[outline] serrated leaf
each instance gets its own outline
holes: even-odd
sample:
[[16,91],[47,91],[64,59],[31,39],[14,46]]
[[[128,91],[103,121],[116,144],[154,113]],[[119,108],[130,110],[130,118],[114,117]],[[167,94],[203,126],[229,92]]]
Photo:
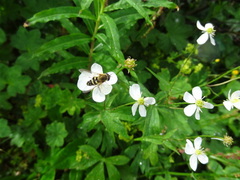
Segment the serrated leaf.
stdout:
[[53,65],[42,72],[39,78],[39,79],[45,76],[46,76],[57,73],[67,71],[65,70],[76,69],[76,68],[80,69],[80,67],[85,67],[88,63],[88,59],[84,57],[72,57],[74,58],[66,59],[64,60],[53,64]]
[[32,18],[28,19],[26,23],[23,25],[26,27],[33,25],[40,22],[40,23],[44,23],[55,20],[59,20],[65,18],[69,18],[76,17],[90,19],[95,20],[95,18],[90,12],[86,10],[82,11],[81,12],[80,7],[70,7],[64,6],[66,7],[60,7],[44,10],[35,14]]
[[62,36],[51,41],[46,43],[39,48],[34,54],[33,56],[39,56],[45,53],[53,53],[60,50],[66,49],[71,47],[80,45],[87,44],[89,43],[91,39],[86,35],[81,33],[75,33],[77,34],[73,34]]
[[11,130],[9,126],[8,125],[8,121],[4,119],[1,118],[0,121],[0,128],[1,126],[0,134],[0,138],[7,137],[11,132]]
[[117,27],[113,19],[107,15],[106,14],[102,14],[101,17],[101,19],[103,23],[104,27],[106,31],[106,34],[109,39],[108,38],[110,45],[110,53],[118,62],[119,63],[123,63],[124,59],[124,57],[121,51],[120,46],[119,37],[119,33],[117,29]]
[[46,130],[46,135],[47,133],[46,140],[47,144],[51,147],[56,147],[56,146],[58,147],[63,145],[64,141],[64,139],[67,135],[68,134],[65,128],[65,125],[63,123],[59,122],[54,122],[52,123],[47,125]]
[[167,0],[162,0],[158,1],[154,0],[147,0],[144,4],[143,2],[143,6],[146,7],[164,7],[173,9],[178,7],[177,6],[175,3],[174,3]]
[[139,14],[144,18],[145,18],[146,21],[151,25],[152,25],[152,23],[147,13],[146,14],[146,10],[143,8],[141,3],[140,2],[142,1],[130,0],[125,0],[135,9],[136,9]]
[[105,159],[109,162],[110,162],[115,165],[124,165],[128,163],[130,159],[126,156],[120,155],[115,155],[117,156],[112,156]]

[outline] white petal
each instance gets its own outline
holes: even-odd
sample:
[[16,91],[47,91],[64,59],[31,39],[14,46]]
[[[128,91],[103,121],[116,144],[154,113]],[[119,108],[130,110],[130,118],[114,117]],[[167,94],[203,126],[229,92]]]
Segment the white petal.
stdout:
[[204,28],[198,20],[196,25],[198,29],[204,31],[205,30],[205,26]]
[[201,88],[197,86],[198,87],[194,87],[192,90],[192,93],[195,99],[200,100],[198,99],[202,99],[202,92]]
[[103,102],[105,99],[105,95],[100,91],[99,87],[95,87],[97,88],[94,88],[92,93],[92,97],[95,102]]
[[240,101],[238,102],[233,104],[235,108],[240,109]]
[[146,105],[146,106],[155,104],[156,102],[155,98],[151,97],[147,97],[145,98],[144,99],[144,105]]
[[194,154],[192,155],[191,156],[189,160],[190,164],[190,166],[194,171],[196,171],[198,162],[197,160],[197,156]]
[[193,104],[186,106],[184,109],[184,114],[189,117],[193,115],[197,108],[198,107],[194,104]]
[[191,155],[195,152],[195,150],[191,141],[187,139],[186,138],[186,142],[187,142],[185,146],[185,150],[184,148],[186,154]]
[[215,106],[210,103],[206,102],[205,101],[203,107],[209,109],[213,109],[214,107]]
[[195,149],[200,149],[201,148],[202,138],[201,137],[197,137],[194,141],[194,145]]
[[86,91],[84,92],[92,90],[95,86],[89,86],[88,87],[87,82],[92,79],[93,75],[92,77],[92,74],[86,71],[82,71],[82,72],[79,76],[77,84],[77,87],[82,91]]
[[210,35],[210,40],[211,44],[215,46],[216,44],[214,38],[213,39],[212,35]]
[[138,102],[134,103],[131,109],[132,111],[132,115],[135,116],[137,108],[138,108],[138,103],[136,103]]
[[240,97],[240,90],[233,92],[231,96],[231,99],[239,99]]
[[197,43],[200,45],[204,44],[208,39],[209,36],[207,32],[206,32],[200,36],[197,40]]
[[139,100],[137,99],[141,98],[140,86],[137,84],[132,84],[134,85],[130,86],[129,92],[131,97],[135,100]]
[[228,98],[230,101],[231,97],[231,88],[228,93]]
[[94,63],[91,67],[91,72],[94,73],[102,74],[103,72],[102,66],[96,63]]
[[205,29],[210,29],[208,28],[214,29],[214,28],[213,24],[209,23],[208,23],[206,24],[205,25]]
[[146,109],[144,105],[139,105],[139,113],[141,117],[146,117]]
[[223,104],[228,111],[229,111],[233,108],[233,104],[229,101],[224,101]]
[[197,156],[199,161],[203,164],[207,164],[209,160],[207,156],[208,155],[202,154]]
[[188,92],[185,92],[183,98],[184,101],[190,103],[195,103],[196,99],[192,96],[194,95],[192,95]]
[[115,84],[118,80],[118,79],[117,75],[113,72],[107,72],[109,73],[106,73],[110,75],[110,79],[109,79],[108,83],[112,85],[113,84]]
[[102,94],[106,95],[110,93],[112,90],[112,86],[106,82],[103,83],[98,86],[98,87]]
[[198,107],[197,106],[195,114],[195,118],[198,120],[200,120],[200,113],[201,109]]

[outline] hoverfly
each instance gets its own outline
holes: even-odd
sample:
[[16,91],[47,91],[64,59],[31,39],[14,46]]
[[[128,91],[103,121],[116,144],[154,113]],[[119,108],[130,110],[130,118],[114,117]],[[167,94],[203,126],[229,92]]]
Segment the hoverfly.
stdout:
[[105,82],[105,81],[109,81],[110,79],[110,75],[108,73],[104,73],[102,74],[98,74],[98,76],[94,76],[91,80],[87,81],[86,85],[87,84],[89,86],[99,85]]

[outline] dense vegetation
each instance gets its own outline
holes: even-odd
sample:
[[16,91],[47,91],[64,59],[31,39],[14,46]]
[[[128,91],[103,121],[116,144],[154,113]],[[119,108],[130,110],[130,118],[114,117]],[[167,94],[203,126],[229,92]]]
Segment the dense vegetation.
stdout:
[[[36,179],[47,180],[60,179],[79,180],[84,179],[91,180],[102,179],[117,180],[151,179],[155,180],[172,179],[216,179],[221,180],[238,179],[240,175],[240,117],[239,113],[240,105],[240,58],[240,4],[236,1],[177,0],[173,1],[162,0],[16,0],[0,0],[0,7],[0,159],[0,180]],[[99,78],[94,69],[101,73],[101,68],[109,75],[102,83]],[[197,40],[203,33],[208,40],[202,43]],[[197,28],[197,20],[205,29]],[[82,92],[90,87],[90,93]],[[191,156],[192,163],[188,163]],[[195,140],[195,145],[190,144]]]

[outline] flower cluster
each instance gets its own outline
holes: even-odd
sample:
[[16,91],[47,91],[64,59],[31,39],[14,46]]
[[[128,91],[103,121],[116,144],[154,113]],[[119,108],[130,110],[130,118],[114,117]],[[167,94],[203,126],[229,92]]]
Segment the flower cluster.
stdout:
[[[112,91],[112,85],[116,83],[118,79],[117,75],[113,72],[104,73],[101,65],[94,63],[91,67],[91,71],[83,70],[81,68],[77,85],[80,90],[84,92],[88,92],[92,90],[92,97],[94,101],[99,102],[103,102],[108,94]],[[192,94],[186,91],[183,96],[184,101],[191,104],[186,106],[183,110],[184,114],[189,117],[194,115],[196,120],[200,120],[200,112],[202,112],[202,108],[213,109],[214,105],[208,102],[204,101],[203,93],[200,87],[198,86],[192,88]],[[193,143],[187,138],[186,143],[184,150],[186,154],[190,155],[189,163],[192,170],[196,172],[198,161],[203,164],[207,164],[209,160],[204,150],[201,146],[202,142],[202,137],[197,137]],[[155,98],[151,97],[144,97],[141,92],[139,84],[132,84],[129,89],[129,94],[135,101],[131,107],[132,115],[135,116],[137,111],[138,110],[141,117],[147,117],[147,112],[146,108],[150,105],[154,105],[156,102]],[[197,43],[201,45],[208,41],[210,39],[211,44],[215,45],[214,35],[215,33],[214,26],[210,23],[208,23],[203,27],[199,21],[197,21],[197,28],[202,30],[203,34],[197,39]],[[231,90],[229,90],[228,95],[228,99],[223,102],[224,107],[229,111],[234,108],[240,109],[240,90],[235,91],[231,95]],[[128,58],[121,67],[128,69],[128,72],[134,70],[134,67],[136,67],[135,59]],[[233,139],[229,136],[224,136],[224,138],[211,138],[223,141],[224,145],[228,146],[233,143]],[[192,70],[188,68],[191,66],[191,61],[186,60],[184,72],[184,74],[189,74]],[[196,71],[197,73],[203,67],[202,64],[198,64]]]

